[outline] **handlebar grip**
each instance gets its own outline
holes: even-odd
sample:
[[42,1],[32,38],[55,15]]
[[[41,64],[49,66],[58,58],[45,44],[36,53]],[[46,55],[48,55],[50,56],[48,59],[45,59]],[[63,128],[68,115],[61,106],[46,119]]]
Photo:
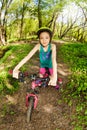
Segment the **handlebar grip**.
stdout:
[[24,76],[23,72],[19,72],[19,78],[21,77],[25,77]]
[[24,73],[23,72],[19,72],[18,78],[19,76],[18,80],[19,78],[19,82],[24,82]]

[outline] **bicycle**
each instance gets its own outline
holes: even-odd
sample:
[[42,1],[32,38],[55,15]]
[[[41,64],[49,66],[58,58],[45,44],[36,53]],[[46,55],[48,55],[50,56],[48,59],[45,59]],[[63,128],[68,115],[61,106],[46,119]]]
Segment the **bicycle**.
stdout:
[[27,122],[29,123],[31,121],[32,113],[33,109],[36,109],[38,101],[38,97],[37,94],[39,93],[37,89],[39,87],[47,87],[50,79],[49,76],[49,74],[47,72],[47,70],[43,78],[41,78],[38,76],[36,75],[38,74],[32,74],[31,76],[28,76],[28,74],[27,74],[20,72],[19,75],[19,80],[20,82],[24,82],[24,77],[25,79],[26,75],[29,77],[30,77],[31,81],[32,81],[31,83],[31,87],[32,88],[28,89],[26,96],[26,100],[27,114]]

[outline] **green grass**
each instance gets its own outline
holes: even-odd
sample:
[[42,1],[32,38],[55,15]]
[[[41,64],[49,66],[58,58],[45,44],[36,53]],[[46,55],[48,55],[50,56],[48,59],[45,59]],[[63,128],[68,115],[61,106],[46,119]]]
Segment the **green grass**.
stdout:
[[[19,44],[11,45],[13,44],[6,46],[4,47],[9,49],[8,50],[8,52],[7,50],[5,54],[0,60],[0,92],[1,92],[5,91],[3,92],[8,93],[6,92],[11,93],[17,90],[18,88],[18,82],[16,81],[14,81],[16,80],[12,78],[12,75],[9,75],[8,71],[11,69],[13,69],[21,60],[22,59],[26,56],[33,47],[35,45],[31,44]],[[25,69],[25,66],[23,66],[22,69]],[[3,50],[3,47],[2,48]]]
[[82,130],[86,128],[87,128],[87,109],[86,111],[87,105],[86,103],[87,99],[87,44],[83,43],[68,43],[63,45],[62,45],[60,53],[60,55],[61,53],[64,60],[64,62],[68,64],[71,69],[72,73],[73,74],[69,77],[69,81],[70,81],[67,85],[66,91],[64,96],[66,96],[63,98],[67,98],[67,100],[68,104],[72,106],[73,104],[74,99],[76,102],[75,106],[76,112],[74,118],[74,119],[78,121],[74,123],[75,127],[76,125],[75,130]]
[[73,73],[71,83],[70,82],[71,87],[75,87],[77,91],[78,94],[85,93],[85,92],[87,89],[87,44],[83,44],[79,43],[80,44],[76,43],[72,43],[74,44],[65,44],[63,47],[62,45],[61,52],[63,55],[65,62],[67,62],[67,64],[69,64]]

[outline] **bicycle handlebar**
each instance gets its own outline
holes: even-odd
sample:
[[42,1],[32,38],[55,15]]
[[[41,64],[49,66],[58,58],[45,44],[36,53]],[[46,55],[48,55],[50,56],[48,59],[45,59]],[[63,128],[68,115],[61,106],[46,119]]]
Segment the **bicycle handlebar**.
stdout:
[[27,76],[33,81],[35,81],[35,84],[38,84],[36,85],[40,84],[42,86],[46,86],[50,80],[49,76],[45,77],[38,77],[37,74],[33,74],[29,76],[30,75],[25,75],[25,73],[21,72],[19,72],[19,80],[20,82],[24,82],[24,78]]
[[[49,74],[47,71],[42,78],[38,76],[36,75],[38,74],[33,74],[29,76],[29,73],[28,72],[24,72],[23,74],[23,72],[19,72],[18,78],[19,82],[24,82],[25,80],[24,81],[25,77],[29,77],[33,82],[34,80],[37,85],[40,84],[42,85],[40,86],[44,85],[42,86],[48,85],[49,81],[50,81]],[[9,74],[12,75],[13,71],[14,70],[9,70]]]

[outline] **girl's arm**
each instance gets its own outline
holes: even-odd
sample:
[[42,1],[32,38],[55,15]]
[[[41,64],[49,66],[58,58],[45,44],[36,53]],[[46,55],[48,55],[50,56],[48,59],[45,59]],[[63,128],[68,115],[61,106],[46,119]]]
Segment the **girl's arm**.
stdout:
[[56,54],[56,47],[53,43],[52,53],[52,57],[53,67],[53,75],[57,80],[57,67]]
[[25,58],[20,61],[18,65],[14,68],[13,73],[13,77],[18,78],[19,69],[32,57],[36,52],[38,49],[39,51],[39,44],[37,44],[29,53]]
[[53,69],[53,74],[51,78],[50,83],[51,85],[55,86],[57,82],[57,67],[56,54],[56,45],[54,44],[52,44],[52,57]]

